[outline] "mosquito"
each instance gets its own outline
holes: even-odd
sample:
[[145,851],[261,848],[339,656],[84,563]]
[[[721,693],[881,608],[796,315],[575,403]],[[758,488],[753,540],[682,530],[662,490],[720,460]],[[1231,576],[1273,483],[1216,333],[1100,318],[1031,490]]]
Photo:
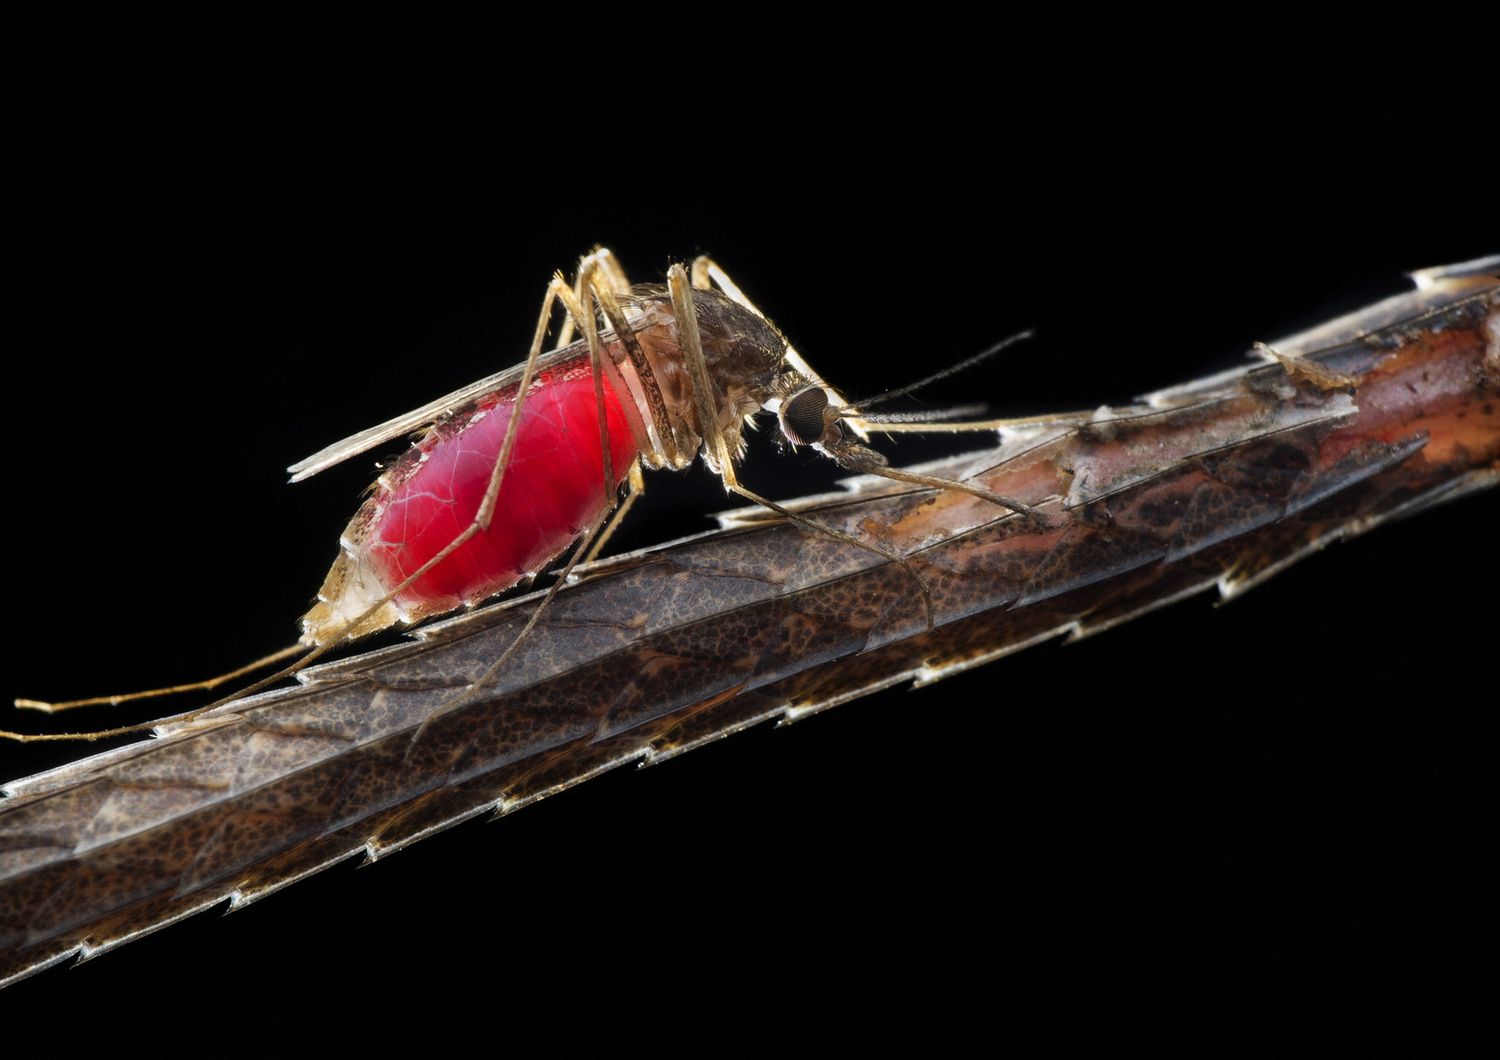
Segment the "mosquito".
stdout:
[[[645,487],[641,469],[686,470],[700,456],[729,493],[905,568],[931,612],[925,585],[906,557],[801,515],[740,484],[734,465],[745,453],[745,427],[758,413],[774,414],[786,445],[811,448],[844,469],[940,490],[962,490],[1010,511],[1011,517],[1040,518],[1033,507],[975,485],[895,469],[867,443],[871,430],[991,431],[1019,421],[934,422],[871,412],[872,407],[969,366],[1028,336],[1025,332],[932,376],[864,402],[850,403],[824,381],[718,264],[706,255],[668,269],[665,284],[632,285],[612,251],[601,247],[582,257],[572,284],[556,272],[545,290],[527,360],[320,450],[289,468],[292,483],[301,481],[392,440],[421,431],[404,455],[386,468],[341,536],[338,555],[302,624],[298,643],[224,674],[201,681],[132,693],[58,702],[17,699],[17,707],[53,712],[218,688],[252,672],[296,660],[235,694],[247,695],[293,675],[343,643],[480,604],[546,569],[575,543],[572,553],[531,619],[474,688],[484,687],[520,644],[579,562],[596,558]],[[20,741],[104,738],[155,727],[160,721],[83,733],[2,736]],[[564,313],[554,349],[542,351],[558,305]],[[184,720],[218,705],[218,701],[169,720]]]

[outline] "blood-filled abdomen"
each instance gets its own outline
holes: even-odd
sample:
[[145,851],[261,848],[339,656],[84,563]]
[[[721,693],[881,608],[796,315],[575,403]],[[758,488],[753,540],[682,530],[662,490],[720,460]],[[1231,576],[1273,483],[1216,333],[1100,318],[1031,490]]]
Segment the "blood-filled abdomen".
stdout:
[[[613,506],[614,494],[606,494],[596,391],[587,360],[541,375],[522,407],[521,420],[491,523],[396,596],[399,606],[446,609],[483,600],[544,567]],[[365,543],[370,560],[389,590],[411,576],[464,532],[475,519],[492,478],[516,401],[514,391],[489,398],[461,423],[443,424],[417,447],[419,464],[386,494]],[[620,482],[638,453],[620,398],[606,380],[604,395],[614,477]]]
[[[412,621],[481,601],[544,569],[614,505],[615,494],[606,490],[596,392],[587,355],[539,373],[521,409],[521,420],[489,528],[477,532],[358,626],[362,632],[401,620]],[[462,535],[474,521],[491,480],[516,403],[515,388],[488,395],[435,426],[385,473],[345,534],[344,550],[319,595],[319,604],[304,619],[304,640],[314,644],[333,639]],[[614,373],[606,370],[603,392],[614,479],[623,482],[639,451],[632,425],[633,407]]]

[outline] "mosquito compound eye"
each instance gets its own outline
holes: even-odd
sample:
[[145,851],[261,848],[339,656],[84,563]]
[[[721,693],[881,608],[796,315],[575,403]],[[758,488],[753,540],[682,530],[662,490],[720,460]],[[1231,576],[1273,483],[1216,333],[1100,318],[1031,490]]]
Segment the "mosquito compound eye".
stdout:
[[780,427],[785,437],[795,445],[810,445],[819,442],[824,437],[826,426],[824,415],[829,403],[826,392],[820,387],[808,387],[795,393],[783,401],[779,414]]

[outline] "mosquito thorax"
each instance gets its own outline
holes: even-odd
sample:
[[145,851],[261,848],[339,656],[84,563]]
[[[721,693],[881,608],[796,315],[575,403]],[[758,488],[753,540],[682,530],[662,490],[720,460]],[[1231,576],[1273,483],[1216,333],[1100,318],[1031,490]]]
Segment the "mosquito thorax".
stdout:
[[702,448],[709,455],[718,447],[708,439],[722,438],[728,452],[739,453],[744,420],[761,408],[774,389],[788,347],[785,339],[767,320],[715,290],[691,291],[705,368],[712,385],[713,417],[705,424],[695,392],[692,371],[685,359],[683,341],[667,289],[661,285],[636,285],[625,308],[632,332],[631,342],[642,354],[629,377],[640,401],[643,418],[661,443],[650,446],[641,456],[647,467],[686,468]]

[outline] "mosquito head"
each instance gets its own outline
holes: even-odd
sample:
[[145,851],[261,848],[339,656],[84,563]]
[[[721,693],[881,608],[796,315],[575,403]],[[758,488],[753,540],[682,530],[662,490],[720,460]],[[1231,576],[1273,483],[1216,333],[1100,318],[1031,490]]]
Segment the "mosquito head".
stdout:
[[778,414],[780,428],[786,439],[794,445],[833,445],[843,439],[843,428],[839,421],[842,411],[831,403],[827,392],[822,386],[806,385],[790,394],[781,402]]

